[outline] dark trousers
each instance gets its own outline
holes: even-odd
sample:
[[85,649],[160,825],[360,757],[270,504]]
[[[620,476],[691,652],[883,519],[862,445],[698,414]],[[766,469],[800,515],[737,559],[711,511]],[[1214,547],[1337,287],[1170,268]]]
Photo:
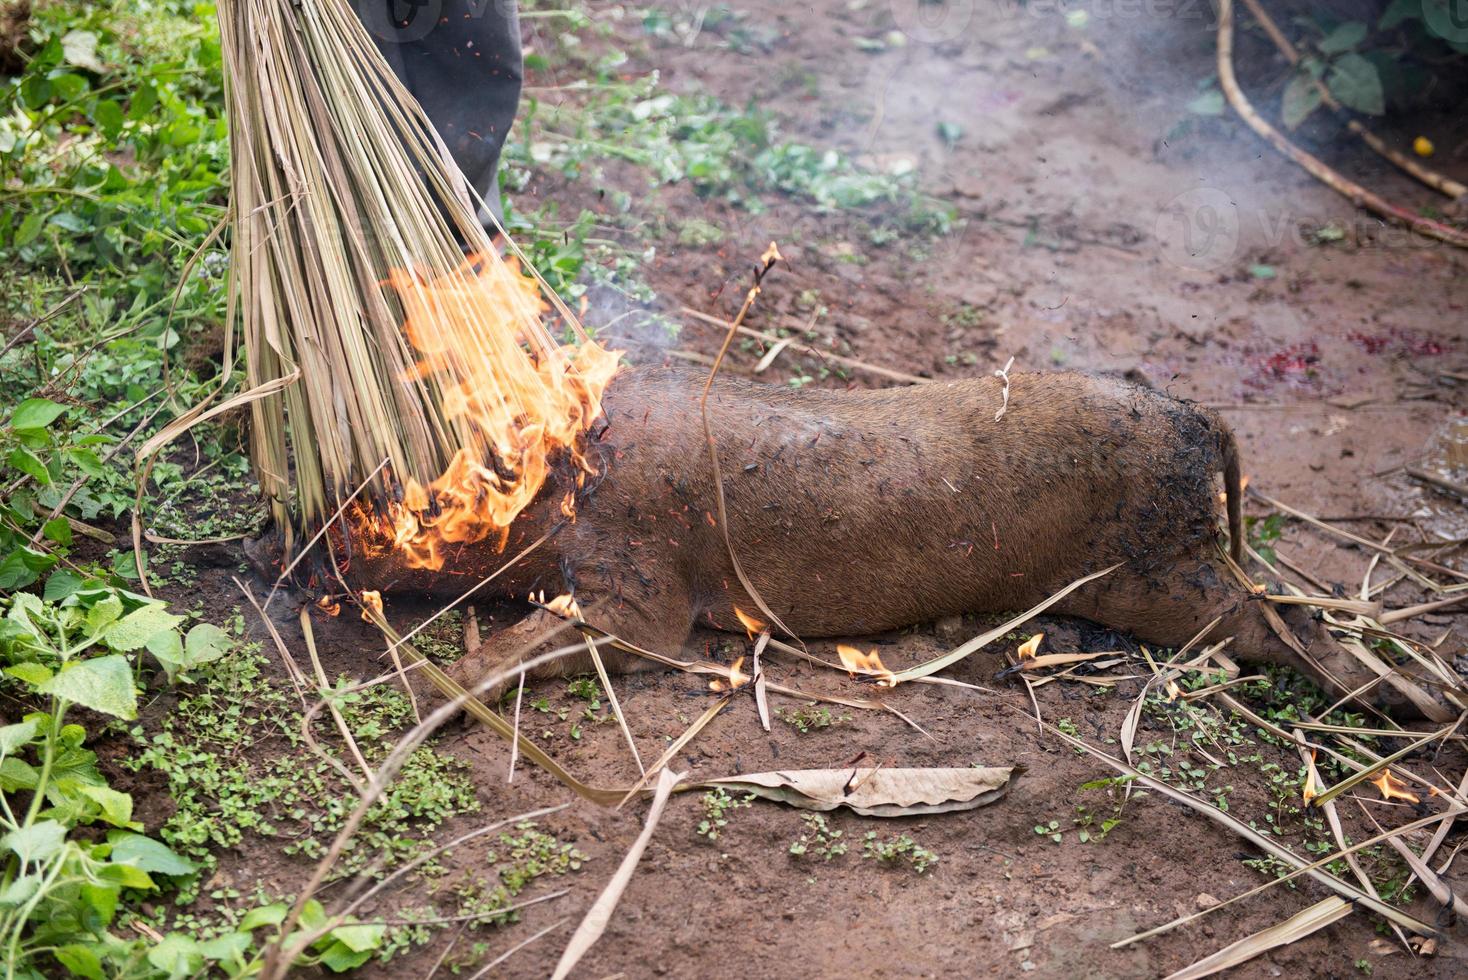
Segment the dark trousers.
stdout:
[[502,215],[496,172],[500,153],[514,119],[523,81],[523,66],[516,0],[349,0],[396,74],[422,107],[472,187],[482,196],[497,217]]

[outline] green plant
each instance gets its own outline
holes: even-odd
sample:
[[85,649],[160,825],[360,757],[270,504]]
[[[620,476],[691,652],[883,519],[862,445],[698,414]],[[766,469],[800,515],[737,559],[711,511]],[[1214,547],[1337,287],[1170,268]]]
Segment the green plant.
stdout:
[[870,831],[863,836],[863,858],[876,860],[887,863],[905,862],[918,874],[923,874],[941,859],[936,853],[921,846],[906,834],[897,835],[879,841],[876,832]]
[[[138,714],[132,657],[145,649],[164,653],[164,664],[182,672],[221,654],[213,628],[197,626],[185,637],[177,630],[183,619],[168,612],[162,603],[118,589],[57,574],[47,581],[43,596],[18,592],[0,600],[0,657],[7,694],[38,707],[17,723],[0,727],[0,853],[5,863],[0,889],[0,933],[8,975],[35,975],[50,958],[83,976],[100,975],[101,962],[123,962],[137,951],[137,946],[108,932],[125,898],[194,876],[197,866],[164,844],[142,834],[143,826],[133,819],[133,797],[110,786],[98,768],[96,754],[85,747],[88,730],[66,718],[78,706],[105,718],[127,720]],[[109,828],[101,835],[78,832],[94,824]]]
[[1115,776],[1088,781],[1078,787],[1079,792],[1100,791],[1105,793],[1109,814],[1104,816],[1084,804],[1076,803],[1073,823],[1078,827],[1078,838],[1080,842],[1101,841],[1122,822],[1123,812],[1128,801],[1126,790],[1133,781],[1133,776]]
[[1284,526],[1284,515],[1276,512],[1262,517],[1246,517],[1245,527],[1249,545],[1268,562],[1272,563],[1276,560],[1273,545],[1280,537]]
[[830,727],[836,724],[850,721],[852,716],[846,712],[835,716],[825,705],[818,706],[813,703],[796,709],[787,709],[777,708],[775,713],[777,717],[789,724],[802,734],[807,734],[811,731]]
[[749,807],[754,798],[753,794],[748,794],[738,801],[721,788],[716,788],[702,795],[701,801],[705,812],[705,818],[698,823],[696,830],[697,834],[711,841],[717,840],[723,830],[729,823],[729,813],[736,809]]
[[847,852],[849,846],[842,840],[843,832],[829,826],[825,817],[820,814],[805,814],[802,818],[805,829],[798,838],[789,845],[788,853],[799,858],[809,853],[829,861]]

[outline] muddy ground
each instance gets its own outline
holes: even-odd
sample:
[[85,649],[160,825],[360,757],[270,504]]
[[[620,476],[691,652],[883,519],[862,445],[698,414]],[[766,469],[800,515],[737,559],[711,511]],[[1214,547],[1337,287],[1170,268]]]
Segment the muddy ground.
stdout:
[[[670,343],[610,331],[640,361],[692,362],[718,348],[720,330],[677,312],[684,306],[725,316],[739,303],[750,265],[772,238],[790,261],[772,277],[749,322],[755,329],[809,328],[824,349],[927,378],[963,377],[1002,367],[1116,372],[1221,408],[1238,433],[1253,487],[1372,539],[1464,535],[1463,503],[1422,488],[1400,467],[1447,453],[1444,432],[1468,408],[1468,389],[1440,376],[1465,367],[1466,254],[1385,228],[1283,160],[1232,120],[1190,117],[1185,107],[1210,72],[1213,27],[1201,4],[1175,16],[1097,16],[1080,32],[1057,13],[1005,4],[947,4],[948,22],[890,38],[882,51],[859,50],[856,38],[886,38],[907,6],[839,1],[796,7],[757,0],[740,7],[759,44],[731,46],[718,31],[648,45],[631,15],[619,30],[639,34],[629,74],[657,69],[673,91],[698,89],[774,111],[790,136],[848,152],[877,169],[910,159],[925,192],[956,205],[963,227],[920,248],[871,245],[860,214],[827,214],[793,199],[757,216],[669,185],[644,199],[671,217],[699,217],[728,233],[720,245],[662,247],[644,274],[684,331]],[[1103,792],[1078,789],[1108,771],[1037,730],[1024,687],[993,680],[1013,641],[975,655],[950,674],[999,693],[910,686],[884,696],[933,736],[927,739],[892,717],[862,713],[805,734],[781,720],[764,734],[751,701],[737,700],[674,764],[695,778],[778,768],[839,767],[863,752],[889,766],[1023,765],[1028,770],[1002,802],[971,812],[890,823],[838,813],[829,822],[853,842],[868,830],[907,834],[941,858],[925,875],[859,858],[860,845],[833,861],[788,853],[804,827],[800,812],[763,802],[736,812],[717,843],[694,833],[704,813],[695,795],[674,800],[606,934],[578,976],[1151,976],[1165,974],[1325,897],[1315,884],[1276,888],[1162,938],[1112,951],[1110,943],[1268,880],[1244,863],[1252,849],[1194,814],[1151,795],[1131,801],[1105,840],[1079,841],[1076,803],[1110,814]],[[543,976],[640,829],[643,807],[616,812],[579,802],[543,822],[591,858],[561,898],[527,910],[520,922],[487,934],[495,953],[561,923],[502,966],[505,976]],[[1413,959],[1360,911],[1302,942],[1252,961],[1239,976],[1455,976],[1466,970],[1462,927],[1450,927],[1433,958]],[[651,673],[624,680],[617,689],[645,760],[656,757],[711,701],[698,678]],[[507,786],[508,748],[490,733],[464,726],[442,743],[474,766],[488,815],[510,815],[574,797],[524,762]],[[1054,683],[1037,692],[1040,713],[1098,744],[1116,736],[1138,689],[1133,680],[1106,694],[1082,684]],[[547,746],[569,769],[598,784],[624,784],[637,775],[614,724],[589,725],[573,740],[565,724],[543,715]],[[1324,580],[1357,589],[1369,555],[1291,523],[1277,549]],[[1262,822],[1271,804],[1265,764],[1298,769],[1295,753],[1262,744],[1260,761],[1211,774],[1208,786],[1231,785],[1230,812]],[[971,618],[879,638],[888,665],[914,663],[980,631],[987,623]],[[346,616],[322,625],[328,669],[371,675],[382,644]],[[1430,196],[1351,147],[1324,144],[1326,157],[1391,196],[1417,203]],[[1125,640],[1076,623],[1045,621],[1049,650],[1126,649]],[[854,683],[776,657],[770,670],[798,686],[857,693]],[[1462,653],[1465,619],[1445,612],[1413,623],[1415,634]],[[606,209],[594,186],[541,178],[527,195]],[[787,351],[762,375],[775,385],[808,374],[820,385],[821,360]],[[289,891],[304,869],[239,861],[231,871]],[[453,932],[375,973],[426,975]],[[1189,750],[1163,714],[1149,717],[1138,739]],[[694,638],[702,653],[737,656],[745,644],[712,633]],[[1454,780],[1465,764],[1458,752],[1412,761]],[[1464,153],[1448,132],[1435,163],[1464,177]],[[1246,38],[1245,62],[1274,73],[1272,55]],[[736,349],[727,371],[751,372],[762,351]],[[1370,834],[1354,801],[1341,808],[1357,838]],[[1411,810],[1369,801],[1374,816],[1401,822]],[[1398,141],[1445,120],[1423,119],[1391,130]],[[399,599],[388,612],[406,623],[425,611]],[[1420,601],[1423,593],[1406,586],[1389,594],[1390,605]],[[1343,239],[1317,243],[1307,232],[1335,224]],[[483,860],[471,846],[451,859],[458,868]],[[938,123],[957,124],[965,135],[950,146]],[[1438,911],[1420,896],[1412,910],[1432,920]],[[1061,844],[1035,829],[1059,820]],[[553,703],[569,703],[561,684],[546,686]],[[850,384],[888,383],[857,370]],[[536,72],[532,85],[567,81]],[[1468,891],[1468,869],[1449,876]],[[517,610],[489,609],[498,624]],[[1296,819],[1284,839],[1302,843]]]

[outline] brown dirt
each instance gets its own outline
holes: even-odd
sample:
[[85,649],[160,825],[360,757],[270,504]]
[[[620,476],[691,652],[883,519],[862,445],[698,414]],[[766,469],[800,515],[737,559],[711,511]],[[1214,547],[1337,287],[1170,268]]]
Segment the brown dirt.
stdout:
[[[992,371],[1014,355],[1017,366],[1124,373],[1225,409],[1257,488],[1379,540],[1393,525],[1357,515],[1402,516],[1400,541],[1460,519],[1461,507],[1416,486],[1398,467],[1441,450],[1432,437],[1468,404],[1437,372],[1464,367],[1465,255],[1379,227],[1225,118],[1173,132],[1211,59],[1211,26],[1200,3],[1189,17],[1097,16],[1078,33],[1047,5],[951,4],[942,9],[971,19],[952,39],[860,53],[853,38],[885,35],[903,4],[820,3],[815,9],[755,0],[740,7],[770,39],[769,50],[738,55],[710,36],[644,51],[628,71],[660,70],[673,90],[697,88],[775,111],[792,137],[841,148],[879,165],[911,157],[928,192],[956,203],[967,225],[915,257],[901,246],[867,246],[861,214],[826,215],[788,199],[758,217],[669,186],[654,195],[670,217],[700,217],[730,234],[720,247],[663,246],[647,273],[665,308],[729,313],[766,241],[777,239],[790,265],[772,278],[749,324],[765,330],[806,324],[797,296],[815,289],[829,310],[812,328],[852,357],[939,379]],[[1195,909],[1200,893],[1227,899],[1265,880],[1241,862],[1251,849],[1192,813],[1152,796],[1134,800],[1106,840],[1080,844],[1072,822],[1077,801],[1104,810],[1102,794],[1077,787],[1108,772],[1036,730],[1024,689],[994,680],[1002,650],[977,654],[950,674],[1000,690],[997,695],[912,685],[886,696],[933,737],[870,713],[803,735],[782,721],[763,734],[750,701],[738,700],[675,763],[696,778],[775,768],[842,766],[862,752],[890,766],[1021,764],[1029,769],[1004,801],[974,812],[891,822],[835,814],[830,823],[847,835],[907,833],[942,857],[925,877],[848,855],[829,862],[787,854],[802,828],[800,812],[765,803],[738,812],[716,845],[694,835],[702,810],[696,798],[676,799],[583,976],[853,976],[1002,975],[1142,977],[1164,974],[1325,897],[1318,885],[1275,889],[1161,939],[1113,952],[1108,943]],[[615,812],[579,802],[544,823],[592,857],[565,898],[528,910],[520,923],[485,934],[495,954],[564,917],[570,920],[505,964],[506,976],[543,976],[641,826],[642,807]],[[1360,912],[1302,942],[1249,963],[1239,976],[1355,976],[1363,959],[1382,977],[1463,974],[1462,927],[1450,929],[1433,960],[1374,952],[1375,924]],[[710,701],[695,678],[653,674],[628,678],[617,687],[645,760],[656,757]],[[489,732],[462,727],[443,743],[477,768],[487,813],[506,816],[572,797],[526,765],[506,786],[507,748]],[[587,725],[579,741],[553,716],[535,716],[546,746],[577,774],[599,784],[624,784],[636,774],[613,724]],[[1117,736],[1136,684],[1106,696],[1063,682],[1038,691],[1039,711],[1099,744]],[[1331,582],[1359,583],[1368,555],[1292,526],[1279,550]],[[328,669],[370,675],[381,643],[347,616],[322,625]],[[879,638],[888,665],[914,663],[982,629],[974,619]],[[1333,161],[1398,199],[1426,203],[1429,196],[1356,151],[1324,145]],[[1208,779],[1232,785],[1231,812],[1263,822],[1269,795],[1258,766],[1240,765]],[[1047,621],[1048,649],[1119,649],[1126,641],[1081,624]],[[854,692],[855,685],[776,657],[771,669],[798,686]],[[452,929],[426,949],[369,974],[424,975],[442,953]],[[274,859],[235,867],[279,889],[300,881],[303,869]],[[547,180],[532,195],[602,210],[594,188]],[[689,319],[675,349],[710,354],[721,338],[717,329]],[[1432,638],[1451,628],[1446,650],[1462,652],[1462,617],[1440,614],[1414,627]],[[1187,757],[1188,737],[1151,717],[1137,743],[1162,740]],[[1212,246],[1190,257],[1180,221],[1204,236],[1210,215],[1225,221]],[[764,377],[778,384],[820,365],[787,352]],[[1347,240],[1321,247],[1296,232],[1336,222]],[[713,655],[743,654],[744,642],[709,633],[701,638]],[[960,124],[966,137],[947,148],[935,132],[938,121]],[[1262,744],[1263,758],[1294,772],[1297,756]],[[1461,752],[1413,764],[1461,773]],[[1370,834],[1354,802],[1341,808],[1356,838]],[[1059,845],[1033,830],[1053,818],[1066,833]],[[674,356],[625,337],[642,361]],[[400,600],[389,611],[405,624],[424,611]],[[751,371],[758,353],[735,352],[729,371]],[[544,691],[555,705],[574,705],[559,684]],[[238,598],[222,573],[213,573],[228,606]],[[483,858],[472,849],[453,859],[467,869]],[[1273,279],[1252,277],[1253,264],[1273,266]],[[1420,601],[1415,592],[1396,590],[1392,603]],[[1463,159],[1435,160],[1463,177]],[[1420,899],[1412,910],[1432,920],[1437,912]],[[815,73],[815,91],[792,80]],[[964,303],[977,318],[951,319]],[[1368,803],[1385,820],[1402,814]]]

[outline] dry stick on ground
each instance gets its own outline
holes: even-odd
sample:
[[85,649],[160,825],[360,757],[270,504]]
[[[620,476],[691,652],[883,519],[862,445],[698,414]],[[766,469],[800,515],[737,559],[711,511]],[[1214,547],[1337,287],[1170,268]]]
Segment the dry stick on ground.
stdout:
[[[361,793],[362,799],[337,834],[326,854],[318,863],[280,928],[280,938],[267,949],[262,975],[273,980],[282,980],[298,956],[314,942],[341,923],[340,917],[332,917],[315,929],[307,930],[287,948],[284,941],[294,934],[306,902],[316,893],[356,832],[370,807],[380,798],[412,753],[437,729],[466,706],[467,700],[474,695],[465,691],[459,698],[447,701],[401,738]],[[523,665],[527,670],[555,660],[579,649],[579,644],[544,654]],[[483,690],[503,682],[511,674],[495,674],[485,679],[478,688]],[[309,725],[323,705],[319,704],[309,710],[303,723]],[[538,645],[538,641],[527,646],[521,655]]]
[[726,503],[716,441],[708,415],[708,400],[715,379],[733,338],[760,293],[763,279],[782,258],[775,243],[771,242],[754,273],[754,280],[737,315],[730,323],[722,345],[709,372],[699,403],[701,417],[712,470],[720,531],[738,581],[761,612],[787,635],[799,641],[797,637],[769,607],[743,569],[730,534]]
[[[310,604],[301,607],[299,618],[304,640],[320,687],[318,694],[326,703],[329,711],[344,741],[355,760],[361,768],[366,781],[370,783],[373,777],[372,770],[361,753],[352,732],[334,698],[332,690],[318,653],[310,620]],[[355,788],[360,792],[363,784],[356,784]]]
[[[1108,765],[1133,781],[1192,809],[1295,869],[1285,878],[1306,874],[1348,899],[1423,935],[1432,935],[1437,932],[1432,926],[1396,909],[1322,870],[1327,863],[1342,858],[1340,851],[1311,864],[1237,818],[1208,803],[1138,770],[1124,761],[1117,759],[1081,740],[1068,735],[1047,723],[1046,731]],[[1410,824],[1393,832],[1399,834],[1439,819],[1443,815],[1439,814]],[[1116,948],[1166,929],[1162,928],[1113,944]],[[1353,851],[1381,841],[1374,839],[1352,846]],[[1285,879],[1278,878],[1268,884],[1273,884]]]
[[1358,184],[1345,178],[1316,157],[1294,145],[1256,111],[1238,84],[1233,67],[1233,10],[1231,0],[1220,0],[1218,8],[1217,51],[1217,66],[1220,84],[1229,103],[1248,126],[1278,151],[1334,190],[1352,200],[1355,204],[1389,220],[1402,224],[1411,230],[1456,246],[1468,248],[1468,234],[1450,226],[1424,218],[1389,202]]
[[347,508],[390,462],[389,457],[384,457],[378,465],[341,503],[333,514],[281,572],[274,583],[262,607],[267,610],[281,585],[285,582],[300,563],[342,515]]
[[564,980],[603,933],[644,852],[658,824],[673,788],[684,776],[665,769],[660,773],[655,796],[646,818],[644,828],[631,847],[611,880],[587,913],[566,947],[553,973],[552,980]]
[[[820,350],[810,345],[740,325],[737,332],[741,335],[760,340],[767,344],[787,343],[788,347],[818,358],[908,384],[932,384],[933,379],[910,374],[851,358]],[[681,307],[680,313],[706,323],[724,328],[728,327],[728,321],[688,307]]]
[[[1421,857],[1424,862],[1430,861],[1451,829],[1456,819],[1453,815],[1448,815],[1443,818],[1428,844],[1422,852]],[[1458,787],[1458,796],[1463,797],[1468,797],[1468,770],[1466,769]],[[1407,885],[1409,888],[1416,876],[1415,874],[1408,879]]]
[[[1293,732],[1297,750],[1307,774],[1307,792],[1312,796],[1323,783],[1315,763],[1315,752],[1307,747],[1306,740],[1297,727]],[[1344,850],[1348,845],[1335,802],[1329,801],[1322,808],[1338,849]],[[1380,897],[1375,885],[1361,866],[1356,855],[1351,852],[1345,859],[1352,873],[1365,891],[1375,897]],[[1402,944],[1410,952],[1410,946],[1405,935],[1396,923],[1389,923]]]
[[207,399],[167,424],[140,447],[135,458],[136,491],[131,522],[132,542],[134,546],[135,565],[143,592],[153,598],[144,559],[142,517],[143,511],[142,504],[147,482],[158,453],[167,445],[189,430],[233,409],[257,402],[283,391],[300,379],[300,372],[298,368],[289,374],[272,380],[241,393],[212,408],[207,408],[209,403]]
[[481,980],[495,967],[500,965],[516,953],[556,930],[566,923],[570,921],[569,917],[565,917],[538,931],[510,948],[469,977],[468,980]]
[[601,684],[607,695],[611,710],[617,722],[640,774],[646,772],[612,684],[597,645],[588,637],[582,636]]
[[1416,467],[1409,466],[1404,468],[1404,471],[1409,477],[1455,495],[1464,500],[1468,500],[1468,485],[1455,482]]
[[[1323,81],[1317,78],[1312,80],[1324,106],[1345,118],[1347,127],[1374,151],[1425,185],[1455,200],[1468,195],[1468,186],[1431,170],[1392,147],[1347,112],[1335,98]],[[1301,56],[1257,0],[1242,0],[1245,6],[1291,67],[1298,65]]]
[[52,307],[18,331],[0,350],[0,360],[26,338],[32,336],[36,328],[43,325],[60,315],[68,307],[85,293],[89,287],[83,286],[73,291]]
[[[1218,696],[1223,703],[1251,724],[1285,741],[1294,741],[1294,735],[1259,715],[1224,692]],[[1446,790],[1397,762],[1387,767],[1394,773],[1463,808],[1468,810],[1468,798],[1450,790]],[[1307,747],[1325,752],[1344,766],[1356,770],[1364,769],[1365,763],[1325,745],[1306,742]],[[1348,746],[1366,759],[1374,763],[1380,763],[1383,758],[1355,741],[1348,741]],[[1310,730],[1337,731],[1316,723],[1307,716],[1306,720],[1294,724],[1298,727]],[[1405,731],[1400,733],[1376,732],[1377,736],[1397,738],[1409,737],[1418,733]]]
[[1164,980],[1197,980],[1240,965],[1273,949],[1299,941],[1351,914],[1354,906],[1337,896],[1330,896],[1279,923],[1250,935],[1168,976]]
[[[1409,867],[1427,888],[1437,902],[1445,908],[1450,909],[1458,916],[1468,915],[1468,903],[1459,896],[1414,852],[1403,842],[1392,836],[1387,841],[1407,863]],[[1378,830],[1382,830],[1381,826],[1360,797],[1354,797],[1362,812]]]

